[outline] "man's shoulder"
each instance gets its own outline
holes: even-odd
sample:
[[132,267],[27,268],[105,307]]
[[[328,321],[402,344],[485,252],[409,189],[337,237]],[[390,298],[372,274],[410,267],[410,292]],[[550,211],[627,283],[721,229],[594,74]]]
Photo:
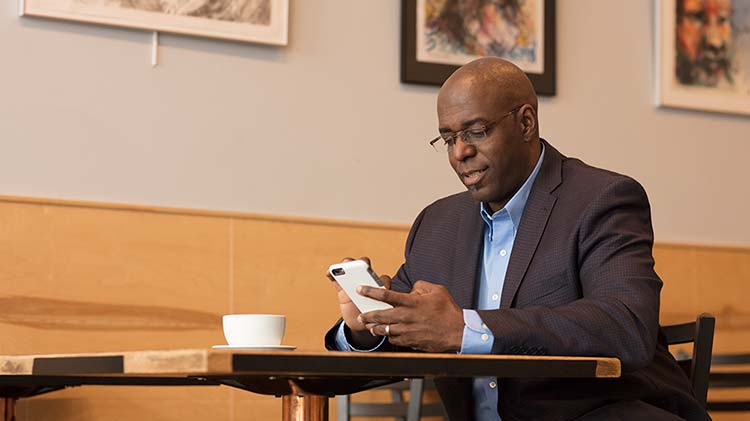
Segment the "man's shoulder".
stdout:
[[460,224],[464,221],[471,221],[475,218],[480,218],[479,209],[479,204],[473,200],[469,192],[465,191],[441,198],[426,206],[417,217],[412,225],[412,232],[420,231],[422,235],[430,233],[435,233],[441,236],[447,235],[457,229]]
[[621,184],[630,185],[639,189],[643,189],[640,183],[631,177],[614,171],[593,166],[588,164],[577,158],[569,158],[565,157],[562,162],[562,183],[559,190],[571,193],[595,195],[615,185]]
[[479,212],[478,207],[478,202],[474,201],[468,191],[464,191],[438,199],[429,205],[424,209],[423,213],[437,215],[448,215],[446,216],[461,214],[468,212]]

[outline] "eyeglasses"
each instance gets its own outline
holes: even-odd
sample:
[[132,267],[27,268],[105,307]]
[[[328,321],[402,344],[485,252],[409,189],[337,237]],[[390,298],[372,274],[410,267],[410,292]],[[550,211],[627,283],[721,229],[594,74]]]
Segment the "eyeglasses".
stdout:
[[442,134],[429,142],[430,146],[438,152],[446,152],[452,150],[459,136],[465,144],[475,146],[485,140],[492,128],[498,124],[504,118],[515,113],[523,107],[523,105],[519,105],[508,112],[500,116],[493,122],[489,122],[481,127],[471,127],[454,133],[448,132]]

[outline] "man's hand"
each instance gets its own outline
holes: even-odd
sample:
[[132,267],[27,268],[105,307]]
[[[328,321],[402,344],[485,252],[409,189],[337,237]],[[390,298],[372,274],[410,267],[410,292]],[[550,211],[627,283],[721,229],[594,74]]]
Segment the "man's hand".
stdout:
[[[381,341],[381,338],[372,334],[369,330],[358,318],[361,313],[346,293],[332,277],[328,273],[328,277],[336,289],[341,313],[344,323],[350,328],[353,344],[356,348],[367,349],[374,347]],[[384,285],[386,289],[389,289],[391,284],[391,278],[384,275],[379,276],[380,282]],[[359,259],[367,262],[368,266],[370,265],[370,259],[366,256]],[[343,262],[355,260],[351,258],[344,258]]]
[[462,309],[457,305],[445,287],[424,281],[417,281],[409,294],[383,289],[362,286],[359,290],[359,294],[394,305],[394,309],[372,311],[360,315],[359,320],[373,335],[388,336],[391,344],[432,352],[460,351],[463,337],[464,322]]

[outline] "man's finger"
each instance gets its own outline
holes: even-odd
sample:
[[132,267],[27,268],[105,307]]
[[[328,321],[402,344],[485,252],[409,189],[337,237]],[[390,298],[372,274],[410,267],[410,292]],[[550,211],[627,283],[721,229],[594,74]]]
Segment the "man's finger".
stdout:
[[365,325],[370,324],[398,324],[409,323],[411,319],[410,314],[413,310],[407,310],[403,307],[395,307],[397,308],[382,310],[375,310],[364,313],[362,313],[358,316],[358,320]]
[[394,323],[396,319],[392,317],[388,310],[384,310],[382,311],[371,311],[366,313],[362,313],[358,316],[358,320],[362,323],[369,328],[373,327],[376,325],[381,324]]
[[357,286],[357,293],[363,296],[388,303],[394,306],[408,306],[413,300],[409,295],[409,294],[397,292],[384,288],[376,288],[364,285]]
[[391,278],[387,275],[380,275],[379,278],[380,282],[386,289],[390,289],[391,287]]
[[369,268],[370,266],[371,268],[371,262],[368,256],[363,256],[358,259],[366,262]]
[[372,331],[376,334],[380,336],[386,336],[390,337],[398,335],[397,331],[398,329],[397,324],[380,324],[373,327]]
[[371,323],[366,325],[367,328],[373,336],[388,336],[392,337],[394,336],[398,336],[398,331],[401,327],[397,324],[383,324]]

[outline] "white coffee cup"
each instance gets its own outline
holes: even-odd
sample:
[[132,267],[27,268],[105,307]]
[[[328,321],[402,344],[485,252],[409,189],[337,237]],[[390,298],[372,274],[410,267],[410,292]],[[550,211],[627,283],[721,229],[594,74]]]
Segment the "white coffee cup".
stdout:
[[255,314],[229,314],[222,317],[224,336],[229,346],[275,346],[280,345],[284,335],[285,329],[285,315]]

